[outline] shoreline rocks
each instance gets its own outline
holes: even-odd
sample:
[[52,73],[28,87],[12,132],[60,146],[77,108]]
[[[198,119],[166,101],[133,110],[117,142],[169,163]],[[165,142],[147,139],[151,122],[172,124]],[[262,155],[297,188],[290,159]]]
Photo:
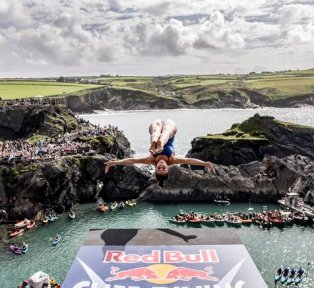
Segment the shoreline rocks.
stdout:
[[[186,167],[174,166],[170,167],[168,180],[163,188],[159,187],[153,173],[145,166],[113,166],[108,174],[104,175],[104,163],[113,158],[125,158],[131,155],[130,144],[121,131],[113,130],[109,140],[96,137],[85,137],[85,141],[94,142],[97,151],[96,155],[80,155],[64,156],[58,159],[28,163],[8,163],[0,165],[0,198],[2,206],[6,208],[7,219],[14,220],[34,217],[41,209],[49,207],[60,213],[79,203],[86,203],[95,202],[97,197],[103,197],[106,201],[136,198],[149,201],[158,201],[212,202],[218,194],[226,196],[233,202],[277,202],[292,187],[294,192],[299,193],[308,204],[314,205],[314,173],[313,128],[277,121],[271,117],[263,117],[256,115],[240,124],[234,124],[231,129],[222,134],[196,139],[188,156],[205,160],[212,159],[218,175],[207,174],[202,170],[193,170]],[[232,156],[231,151],[235,151],[233,157],[226,157],[227,153]],[[229,145],[220,145],[222,140]]]

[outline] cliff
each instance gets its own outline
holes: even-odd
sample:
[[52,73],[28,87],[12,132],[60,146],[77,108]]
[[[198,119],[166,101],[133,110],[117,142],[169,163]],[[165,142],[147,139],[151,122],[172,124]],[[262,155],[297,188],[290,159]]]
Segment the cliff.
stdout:
[[102,110],[106,109],[117,110],[136,110],[159,109],[174,109],[190,107],[185,101],[182,101],[168,97],[163,97],[150,93],[144,91],[128,89],[103,88],[91,91],[86,94],[74,95],[67,96],[66,100],[67,106],[71,111],[79,113],[92,113],[96,110]]
[[200,86],[192,87],[184,89],[176,89],[170,86],[164,85],[161,92],[157,88],[148,90],[135,89],[131,87],[119,88],[105,87],[97,89],[89,90],[66,96],[67,107],[74,112],[79,113],[92,113],[96,110],[102,110],[106,109],[117,110],[136,110],[159,109],[199,108],[203,109],[210,108],[246,108],[269,107],[289,107],[314,106],[314,98],[313,94],[296,95],[288,97],[283,97],[273,98],[266,94],[256,90],[243,87],[211,87],[211,88]]
[[25,106],[7,107],[0,110],[0,139],[12,139],[27,138],[33,136],[33,134],[37,134],[51,136],[55,136],[75,129],[78,125],[78,121],[71,111],[64,107],[55,105],[56,106]]
[[261,116],[257,114],[242,123],[232,125],[230,129],[221,134],[211,134],[193,139],[192,144],[192,148],[188,151],[187,157],[197,158],[206,161],[211,161],[218,164],[227,165],[238,165],[255,161],[262,161],[265,156],[272,155],[281,158],[291,155],[301,154],[314,160],[314,128],[280,121],[268,116]]

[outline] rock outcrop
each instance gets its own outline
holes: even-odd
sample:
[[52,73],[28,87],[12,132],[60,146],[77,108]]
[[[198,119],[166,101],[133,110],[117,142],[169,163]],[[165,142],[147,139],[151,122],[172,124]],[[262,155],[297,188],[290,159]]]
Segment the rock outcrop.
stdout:
[[50,136],[55,136],[62,133],[68,132],[74,129],[78,126],[78,121],[71,111],[64,107],[56,105],[52,106],[29,106],[7,107],[0,110],[0,139],[13,139],[26,138],[30,137],[34,134],[38,134]]
[[314,161],[314,128],[285,122],[279,121],[269,116],[261,116],[257,114],[242,123],[232,125],[232,128],[221,134],[209,135],[193,139],[191,150],[188,152],[187,157],[197,158],[206,161],[211,161],[218,164],[227,165],[239,165],[255,161],[262,161],[265,156],[270,155],[276,156],[282,158],[290,155],[294,155],[298,154],[306,156]]
[[175,98],[163,97],[137,90],[104,88],[101,89],[93,90],[87,94],[79,95],[73,95],[67,96],[66,100],[67,106],[71,111],[79,113],[92,113],[96,110],[102,110],[106,109],[117,110],[135,110],[158,109],[175,109],[192,107],[185,102]]

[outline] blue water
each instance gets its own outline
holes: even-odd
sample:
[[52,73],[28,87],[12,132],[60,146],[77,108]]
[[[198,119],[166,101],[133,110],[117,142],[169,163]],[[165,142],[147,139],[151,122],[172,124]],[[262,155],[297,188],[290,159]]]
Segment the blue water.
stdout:
[[[246,211],[249,207],[248,203],[238,204],[232,204],[228,206],[220,206],[212,204],[157,204],[142,202],[135,207],[102,214],[96,211],[94,204],[87,204],[79,206],[76,211],[77,218],[73,221],[62,215],[55,223],[50,223],[45,226],[39,223],[36,228],[13,240],[1,240],[0,245],[0,265],[1,269],[0,278],[1,288],[10,288],[14,287],[25,278],[40,270],[52,275],[55,279],[62,282],[79,249],[86,233],[89,229],[98,228],[102,229],[111,228],[177,228],[175,224],[169,223],[168,218],[174,216],[181,209],[188,211],[195,211],[206,213],[233,211]],[[314,248],[313,226],[304,227],[297,225],[290,226],[282,229],[274,228],[270,230],[264,230],[252,225],[248,227],[243,227],[236,229],[239,236],[245,245],[269,287],[273,287],[273,271],[282,264],[292,267],[305,266],[307,261],[314,261]],[[20,243],[24,241],[28,242],[30,246],[29,254],[17,256],[8,251],[8,243]],[[63,237],[57,247],[53,247],[51,241],[57,232]],[[312,273],[302,287],[310,288],[314,278]],[[257,210],[261,210],[262,205],[250,205]],[[199,229],[212,229],[205,226]],[[268,205],[271,210],[276,206]]]

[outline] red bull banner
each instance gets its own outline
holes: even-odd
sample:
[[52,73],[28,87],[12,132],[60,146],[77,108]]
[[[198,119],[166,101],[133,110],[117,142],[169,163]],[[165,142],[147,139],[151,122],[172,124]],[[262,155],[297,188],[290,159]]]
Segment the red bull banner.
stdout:
[[248,253],[243,245],[191,245],[183,246],[82,246],[77,255],[61,287],[65,288],[181,288],[268,288]]

